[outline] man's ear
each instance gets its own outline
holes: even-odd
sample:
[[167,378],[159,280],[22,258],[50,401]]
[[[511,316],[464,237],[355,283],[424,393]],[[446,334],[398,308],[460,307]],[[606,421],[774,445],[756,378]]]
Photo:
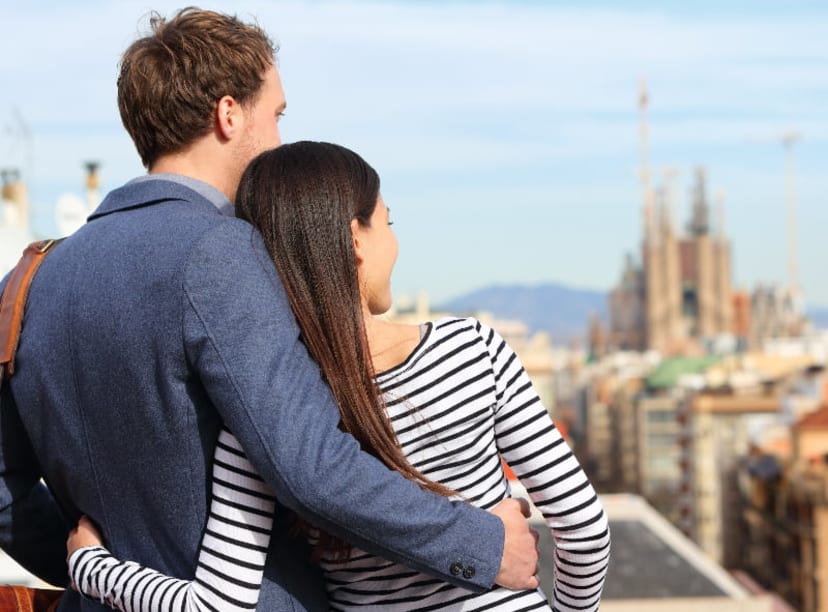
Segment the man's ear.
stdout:
[[361,231],[361,227],[358,220],[356,218],[352,219],[350,224],[354,250],[356,259],[357,266],[363,262],[363,258],[361,252],[361,246],[359,237]]
[[240,125],[241,119],[241,109],[239,105],[232,96],[226,95],[219,100],[216,109],[216,124],[218,131],[224,139],[229,140],[234,136]]

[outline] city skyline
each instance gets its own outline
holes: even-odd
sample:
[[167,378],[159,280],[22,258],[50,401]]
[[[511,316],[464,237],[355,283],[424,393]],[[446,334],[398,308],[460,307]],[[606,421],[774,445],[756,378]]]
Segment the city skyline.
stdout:
[[[401,247],[393,284],[397,294],[428,292],[436,303],[489,284],[558,282],[577,287],[608,290],[619,280],[626,252],[640,253],[641,209],[638,97],[642,78],[649,89],[649,157],[652,181],[657,185],[671,175],[678,223],[688,220],[694,168],[705,167],[712,204],[723,194],[726,232],[732,243],[734,288],[787,282],[787,265],[784,134],[793,129],[802,136],[794,145],[798,234],[798,277],[809,305],[828,305],[828,284],[822,280],[820,262],[828,256],[821,230],[827,226],[828,112],[825,108],[828,10],[816,2],[693,3],[593,2],[587,9],[576,3],[250,2],[211,3],[202,6],[257,19],[280,45],[279,62],[289,107],[281,126],[284,140],[329,140],[353,148],[379,171]],[[18,167],[30,188],[36,233],[53,235],[52,208],[60,193],[83,193],[84,161],[99,160],[102,193],[144,171],[116,113],[115,84],[119,54],[146,26],[150,7],[168,16],[182,5],[166,1],[106,3],[88,0],[67,5],[44,1],[5,8],[9,28],[0,44],[0,81],[6,94],[0,109],[0,168]]]

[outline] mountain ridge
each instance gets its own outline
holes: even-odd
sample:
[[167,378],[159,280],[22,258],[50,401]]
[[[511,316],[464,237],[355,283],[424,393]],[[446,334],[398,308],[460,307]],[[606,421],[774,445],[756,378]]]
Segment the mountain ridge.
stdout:
[[605,323],[607,319],[606,291],[577,288],[557,282],[549,282],[531,285],[513,284],[497,284],[481,288],[443,302],[439,308],[460,314],[472,314],[479,311],[489,312],[499,318],[520,320],[526,323],[532,333],[545,330],[552,338],[553,342],[565,342],[581,340],[585,337],[590,316],[596,313]]
[[[464,315],[468,315],[483,311],[488,312],[499,318],[520,320],[527,324],[531,333],[542,331],[549,333],[554,343],[582,341],[586,338],[590,317],[597,314],[605,327],[608,321],[607,301],[608,291],[579,288],[559,282],[545,282],[534,284],[492,284],[441,302],[438,309]],[[806,312],[816,328],[828,329],[828,306],[815,305]]]

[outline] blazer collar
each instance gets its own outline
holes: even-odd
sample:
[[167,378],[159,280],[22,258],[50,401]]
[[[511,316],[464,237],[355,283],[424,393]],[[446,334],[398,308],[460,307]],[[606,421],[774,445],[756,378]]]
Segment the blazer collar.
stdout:
[[112,213],[153,205],[169,201],[184,201],[201,206],[218,214],[223,214],[212,202],[196,191],[184,185],[170,180],[159,179],[129,183],[110,192],[104,199],[95,211],[88,217],[87,222]]

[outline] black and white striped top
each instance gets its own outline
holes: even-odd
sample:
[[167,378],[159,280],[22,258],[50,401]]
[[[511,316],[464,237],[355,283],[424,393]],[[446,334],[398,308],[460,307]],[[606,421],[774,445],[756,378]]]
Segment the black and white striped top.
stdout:
[[[499,459],[503,457],[521,480],[555,538],[555,587],[549,598],[554,611],[597,610],[609,559],[609,527],[602,506],[573,454],[549,418],[516,355],[495,331],[474,319],[451,319],[431,323],[418,346],[404,362],[377,377],[393,425],[406,456],[425,475],[454,489],[465,501],[488,510],[511,493]],[[70,560],[70,575],[83,593],[119,609],[132,612],[158,610],[238,610],[255,608],[257,576],[260,582],[267,541],[257,540],[259,559],[245,558],[244,566],[233,561],[240,558],[235,552],[215,554],[213,545],[203,548],[194,582],[175,581],[134,564],[118,561],[102,548],[79,549]],[[410,611],[415,610],[550,610],[542,591],[513,591],[497,587],[479,595],[355,549],[347,563],[327,558],[321,561],[332,610]],[[227,508],[222,495],[215,495],[206,538],[217,538],[227,547],[250,542],[251,534],[270,526],[257,511],[257,531],[248,533],[246,522],[249,509],[259,510],[273,501],[258,497],[264,489],[229,433],[221,433],[218,455],[232,449],[233,464],[246,481],[231,491],[240,492],[254,483],[257,495]],[[184,607],[166,605],[174,593],[183,601]]]

